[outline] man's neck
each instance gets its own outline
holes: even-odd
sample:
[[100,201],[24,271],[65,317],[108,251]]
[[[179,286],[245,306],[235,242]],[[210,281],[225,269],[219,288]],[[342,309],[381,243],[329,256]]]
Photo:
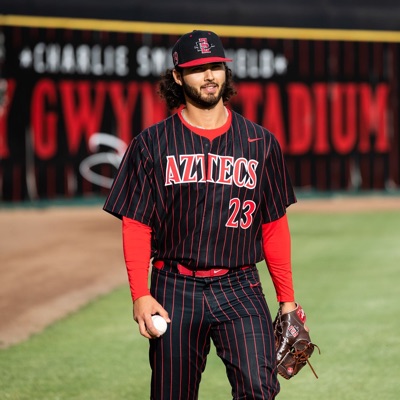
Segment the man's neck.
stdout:
[[188,103],[184,109],[182,109],[182,116],[186,121],[189,124],[195,127],[203,129],[214,129],[218,128],[222,126],[226,123],[228,116],[228,112],[221,101],[214,107],[210,109],[202,109]]

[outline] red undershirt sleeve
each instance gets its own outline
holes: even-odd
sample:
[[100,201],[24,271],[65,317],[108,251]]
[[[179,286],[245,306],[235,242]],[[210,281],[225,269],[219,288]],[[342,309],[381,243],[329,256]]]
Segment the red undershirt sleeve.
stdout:
[[262,225],[263,247],[265,258],[270,275],[276,291],[277,299],[280,302],[290,302],[294,301],[294,294],[291,263],[291,239],[287,217],[286,213],[283,217],[273,222]]
[[151,228],[148,226],[132,219],[123,216],[122,221],[123,250],[132,299],[134,301],[143,296],[151,294],[148,287],[148,278],[151,253]]

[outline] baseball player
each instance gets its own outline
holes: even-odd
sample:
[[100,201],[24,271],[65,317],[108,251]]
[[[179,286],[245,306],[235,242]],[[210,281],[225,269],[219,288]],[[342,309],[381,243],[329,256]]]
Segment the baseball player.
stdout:
[[[131,141],[120,166],[103,209],[123,220],[123,248],[133,302],[133,313],[141,334],[150,339],[151,399],[197,399],[200,381],[212,340],[225,367],[234,399],[274,399],[279,391],[272,321],[255,264],[266,259],[282,314],[296,309],[292,279],[289,229],[285,209],[296,200],[279,144],[272,133],[225,106],[235,91],[232,82],[232,74],[220,38],[213,32],[196,30],[182,36],[173,47],[172,54],[174,69],[166,71],[160,82],[160,94],[174,113],[164,120],[144,130]],[[154,325],[151,316],[160,314],[168,323],[168,330],[162,336]],[[152,259],[150,290],[147,282]]]

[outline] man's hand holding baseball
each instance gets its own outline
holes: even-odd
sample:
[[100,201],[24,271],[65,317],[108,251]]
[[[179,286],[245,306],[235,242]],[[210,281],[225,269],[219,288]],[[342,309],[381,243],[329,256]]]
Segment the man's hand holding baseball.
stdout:
[[151,295],[147,295],[141,297],[134,301],[133,310],[133,317],[135,321],[139,324],[139,330],[141,335],[149,339],[155,338],[160,336],[159,332],[154,325],[151,316],[157,314],[161,316],[169,323],[171,322],[169,318],[168,313]]

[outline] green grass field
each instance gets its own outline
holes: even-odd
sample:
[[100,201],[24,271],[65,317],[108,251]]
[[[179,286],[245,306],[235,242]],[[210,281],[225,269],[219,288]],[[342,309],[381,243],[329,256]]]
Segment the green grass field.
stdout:
[[[278,399],[315,400],[394,400],[400,398],[400,385],[398,379],[400,352],[399,318],[397,314],[400,276],[400,212],[389,211],[348,214],[289,213],[292,235],[294,276],[297,299],[306,310],[312,338],[321,348],[321,356],[315,352],[311,360],[320,379],[315,378],[307,366],[291,381],[281,380],[282,388]],[[139,335],[137,325],[132,321],[130,297],[127,287],[123,287],[83,308],[23,343],[0,351],[0,399],[27,400],[140,400],[149,398],[150,373],[147,356],[148,341]],[[224,400],[232,398],[222,364],[212,350],[201,385],[200,400]],[[277,309],[273,291],[264,264],[259,264],[265,291],[273,316]]]

